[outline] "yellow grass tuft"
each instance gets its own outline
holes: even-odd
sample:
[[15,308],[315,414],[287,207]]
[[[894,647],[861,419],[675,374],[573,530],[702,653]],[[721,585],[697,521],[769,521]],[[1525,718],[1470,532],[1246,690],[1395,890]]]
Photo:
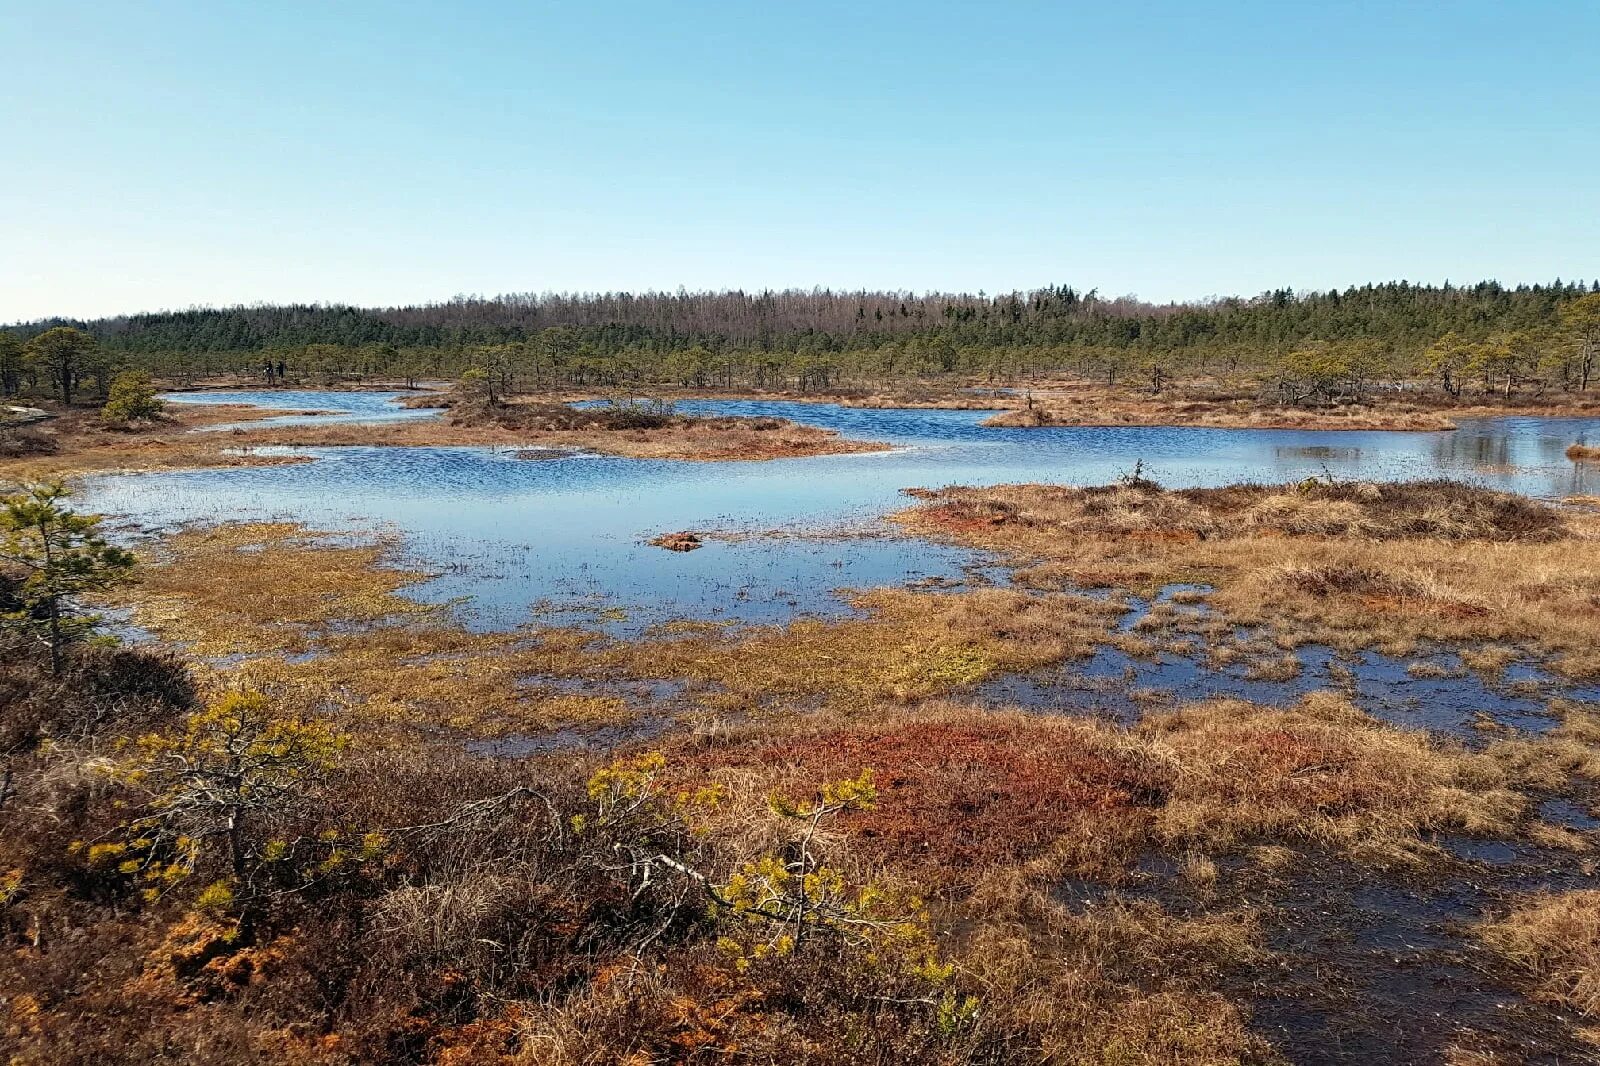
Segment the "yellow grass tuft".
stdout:
[[1588,889],[1532,897],[1515,906],[1505,917],[1480,927],[1482,939],[1514,965],[1536,979],[1542,995],[1592,1018],[1600,1017],[1600,890]]

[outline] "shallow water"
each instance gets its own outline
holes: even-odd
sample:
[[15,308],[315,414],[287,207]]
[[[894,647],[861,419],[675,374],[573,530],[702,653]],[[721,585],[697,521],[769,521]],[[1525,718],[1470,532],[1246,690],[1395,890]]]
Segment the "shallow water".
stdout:
[[[532,463],[505,449],[455,447],[305,449],[318,461],[299,465],[108,476],[90,480],[91,506],[153,526],[223,519],[289,519],[328,529],[395,528],[415,562],[441,574],[414,593],[426,599],[463,598],[474,625],[515,625],[538,613],[621,608],[630,617],[609,626],[625,632],[674,616],[759,622],[849,610],[835,590],[937,578],[958,579],[981,558],[964,550],[886,536],[879,517],[903,504],[902,488],[1032,481],[1091,484],[1114,480],[1142,461],[1145,475],[1172,486],[1215,485],[1244,480],[1279,482],[1315,476],[1385,480],[1445,476],[1548,498],[1600,491],[1600,470],[1567,461],[1562,451],[1576,439],[1600,439],[1600,420],[1508,419],[1468,423],[1451,433],[1276,431],[1154,427],[985,429],[986,412],[849,409],[835,405],[761,401],[698,401],[678,405],[685,412],[782,417],[896,445],[892,452],[759,462],[674,462],[563,453]],[[334,413],[276,419],[254,425],[428,417],[434,412],[401,409],[395,393],[241,391],[173,394],[167,399],[187,403],[241,403]],[[668,553],[644,543],[658,533],[683,529],[778,533],[730,541],[712,540],[695,553]],[[842,526],[868,533],[840,539],[795,535]]]
[[312,414],[299,413],[205,427],[202,432],[226,431],[238,427],[251,428],[316,424],[398,421],[439,416],[438,409],[412,409],[402,406],[400,401],[417,394],[388,392],[340,392],[325,390],[229,390],[173,393],[161,397],[168,403],[199,405],[240,404],[272,409],[318,413]]
[[[1503,729],[1538,735],[1559,724],[1547,705],[1554,696],[1585,703],[1600,703],[1600,685],[1568,683],[1527,662],[1513,662],[1498,676],[1469,671],[1454,652],[1436,650],[1397,660],[1371,650],[1344,655],[1329,647],[1311,644],[1291,652],[1299,667],[1290,677],[1265,677],[1255,674],[1256,660],[1249,657],[1222,667],[1206,661],[1204,647],[1185,655],[1166,648],[1142,657],[1112,646],[1100,646],[1089,658],[1019,674],[1000,674],[982,683],[971,694],[976,703],[1001,707],[1021,707],[1047,713],[1089,714],[1129,724],[1149,710],[1169,708],[1192,701],[1227,697],[1268,705],[1288,706],[1314,691],[1339,691],[1366,713],[1397,726],[1450,734],[1475,745],[1498,737]],[[1128,612],[1116,627],[1121,632],[1134,632],[1151,605],[1130,596]],[[1163,590],[1157,601],[1169,599],[1174,591],[1202,589],[1192,585],[1173,585]],[[1267,636],[1243,628],[1235,636]]]

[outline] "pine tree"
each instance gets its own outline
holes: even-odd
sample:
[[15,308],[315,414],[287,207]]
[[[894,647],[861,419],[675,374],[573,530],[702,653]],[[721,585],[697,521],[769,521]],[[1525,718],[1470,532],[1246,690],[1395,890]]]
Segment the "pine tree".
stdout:
[[13,595],[16,607],[0,613],[0,623],[35,637],[49,648],[53,674],[61,674],[66,646],[90,633],[99,617],[85,611],[77,599],[84,594],[105,590],[128,578],[135,564],[131,553],[108,544],[99,533],[100,516],[78,514],[60,502],[71,494],[59,481],[35,485],[0,499],[0,564],[16,570],[20,577]]

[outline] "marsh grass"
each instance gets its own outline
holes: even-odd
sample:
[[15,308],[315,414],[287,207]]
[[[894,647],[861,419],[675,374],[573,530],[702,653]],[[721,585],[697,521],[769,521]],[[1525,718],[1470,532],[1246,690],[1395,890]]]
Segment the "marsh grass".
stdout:
[[697,461],[755,461],[888,450],[888,444],[842,438],[837,432],[774,418],[702,417],[650,412],[628,407],[579,409],[562,404],[519,400],[494,407],[455,404],[440,418],[388,422],[264,427],[235,434],[234,445],[319,446],[479,446],[572,449],[634,458]]
[[[1485,942],[1536,981],[1541,994],[1577,1011],[1593,1022],[1600,1022],[1600,890],[1586,889],[1534,896],[1515,904],[1505,916],[1483,925],[1478,931]],[[1600,1030],[1590,1029],[1599,1037]]]
[[[464,803],[530,784],[543,797],[484,816],[467,830],[395,836],[380,862],[340,894],[321,888],[247,945],[228,945],[225,924],[199,910],[147,909],[123,925],[105,905],[82,936],[36,954],[24,946],[0,970],[30,997],[45,993],[20,1040],[44,1062],[77,1039],[82,1053],[155,1061],[172,1050],[230,1061],[572,1063],[699,1060],[906,1062],[1268,1063],[1282,1061],[1251,1022],[1247,976],[1296,972],[1269,947],[1272,915],[1219,891],[1236,859],[1289,879],[1308,850],[1414,873],[1441,859],[1430,838],[1441,832],[1513,837],[1528,828],[1525,791],[1552,785],[1547,753],[1527,764],[1383,724],[1327,693],[1283,709],[1219,700],[1151,715],[1134,726],[997,711],[861,686],[859,661],[808,635],[795,646],[843,662],[814,682],[782,688],[791,711],[810,693],[834,693],[809,712],[732,721],[663,738],[662,793],[690,819],[683,837],[695,862],[720,872],[741,856],[790,853],[794,829],[769,798],[813,796],[827,784],[873,769],[877,801],[827,824],[812,841],[831,867],[891,894],[924,897],[937,964],[817,950],[738,964],[692,916],[668,927],[637,903],[677,889],[634,879],[611,837],[588,841],[567,816],[593,797],[594,759],[569,753],[524,762],[472,759],[448,745],[389,744],[367,728],[316,813],[336,826],[433,825]],[[383,714],[447,716],[451,694],[479,726],[519,670],[593,670],[632,654],[566,629],[481,638],[408,611],[399,592],[408,578],[382,542],[327,538],[293,527],[256,525],[180,543],[165,565],[206,564],[152,578],[164,604],[182,610],[187,580],[271,581],[261,557],[348,574],[321,602],[305,587],[204,604],[216,627],[245,639],[284,611],[308,628],[310,657],[262,655],[241,669],[273,668],[279,682],[348,690],[364,699],[429,697]],[[964,634],[999,657],[1013,635],[1037,644],[1036,625],[1070,648],[1078,638],[1048,611],[1002,632],[984,627],[1028,601],[1058,606],[1070,599],[1017,592],[1024,600],[909,593],[870,604],[842,633],[880,653],[913,634]],[[783,626],[741,634],[684,626],[660,639],[673,654],[726,656],[705,674],[763,694],[778,684],[762,675],[740,683],[736,666],[789,638]],[[61,834],[86,832],[69,817],[93,791],[91,770],[75,785],[30,783],[29,807],[66,818],[38,853],[65,854]],[[1593,754],[1600,730],[1588,707],[1563,711],[1561,744]],[[1170,880],[1191,904],[1122,892],[1135,876]],[[1070,904],[1058,889],[1065,878],[1092,879],[1102,890],[1091,905]],[[85,922],[82,901],[50,899],[52,929]],[[40,868],[29,865],[27,910],[43,908]],[[26,945],[27,919],[0,910],[15,943]],[[1164,873],[1136,874],[1148,855],[1171,856]]]
[[1219,489],[1167,490],[1147,485],[1091,488],[1033,485],[920,493],[924,503],[896,516],[909,530],[1005,552],[1019,565],[1018,581],[1040,588],[1122,587],[1148,596],[1166,585],[1187,582],[1212,586],[1208,606],[1231,625],[1262,626],[1287,647],[1319,642],[1347,651],[1374,647],[1391,656],[1410,655],[1426,644],[1497,645],[1547,656],[1555,670],[1573,678],[1600,676],[1600,659],[1590,635],[1600,607],[1600,525],[1592,515],[1566,512],[1514,496],[1445,481],[1380,486],[1312,483],[1286,487],[1245,485]]
[[959,592],[917,592],[901,589],[874,589],[850,600],[866,617],[840,620],[800,619],[786,625],[729,631],[696,629],[681,638],[638,643],[613,651],[610,662],[638,676],[686,678],[715,689],[724,707],[749,709],[771,701],[817,699],[839,708],[862,709],[877,703],[906,703],[967,688],[1001,671],[1022,670],[1090,655],[1124,611],[1120,603],[1084,596],[990,588]]
[[13,434],[16,443],[8,447],[0,440],[0,482],[25,483],[57,478],[118,471],[276,465],[304,461],[295,457],[250,455],[236,452],[237,442],[231,435],[195,434],[189,431],[225,423],[272,418],[286,412],[238,405],[174,404],[159,418],[131,429],[108,427],[93,409],[55,407],[59,417]]
[[399,543],[393,535],[338,538],[289,523],[227,523],[178,531],[149,552],[133,605],[139,622],[202,657],[249,656],[277,653],[302,654],[340,630],[437,615],[440,609],[407,599],[398,593],[430,576],[392,566]]
[[864,720],[834,714],[750,724],[715,737],[684,741],[689,753],[674,762],[686,786],[715,780],[746,796],[775,790],[802,793],[851,765],[873,766],[886,804],[840,822],[862,852],[954,893],[985,895],[1010,882],[1007,871],[1030,867],[1036,876],[1119,877],[1139,853],[1153,849],[1180,856],[1200,881],[1211,854],[1290,845],[1337,851],[1359,861],[1410,869],[1441,857],[1431,838],[1442,833],[1502,838],[1521,833],[1529,804],[1518,786],[1534,779],[1507,753],[1472,752],[1458,744],[1380,723],[1333,693],[1314,693],[1291,707],[1275,708],[1234,700],[1208,701],[1150,714],[1129,729],[1096,720],[1044,718],[938,701]]
[[[376,950],[405,963],[377,1001],[408,1002],[416,975],[450,982],[418,1020],[363,1020],[372,1033],[412,1024],[460,1061],[620,1062],[605,1049],[640,1048],[659,1059],[741,1053],[778,1060],[816,1046],[865,1048],[859,1061],[1275,1062],[1275,1052],[1253,1027],[1239,974],[1281,970],[1268,944],[1268,914],[1232,895],[1227,882],[1240,862],[1280,881],[1307,877],[1304,855],[1324,855],[1372,876],[1421,878],[1459,867],[1440,838],[1519,840],[1585,862],[1590,835],[1539,821],[1532,800],[1586,790],[1600,777],[1600,714],[1580,703],[1555,706],[1561,724],[1542,737],[1500,733],[1479,748],[1382,723],[1330,692],[1277,708],[1227,698],[1148,711],[1131,726],[962,705],[961,694],[993,676],[1082,658],[1107,645],[1144,656],[1181,647],[1265,676],[1289,676],[1295,643],[1341,632],[1347,646],[1476,640],[1459,669],[1499,671],[1526,646],[1560,650],[1581,628],[1555,615],[1576,609],[1592,540],[1580,520],[1538,506],[1436,485],[1414,491],[1316,487],[1169,493],[1148,487],[945,492],[906,521],[1008,552],[1031,567],[1020,586],[955,590],[876,589],[850,597],[859,616],[747,628],[680,622],[623,643],[575,626],[479,634],[405,593],[428,576],[405,565],[398,540],[382,534],[333,537],[282,523],[183,531],[154,549],[134,619],[217,659],[212,683],[245,677],[301,707],[357,723],[384,786],[416,795],[362,797],[353,815],[383,822],[377,807],[436,805],[479,770],[462,766],[448,788],[414,767],[439,740],[624,722],[648,710],[607,688],[612,681],[666,677],[684,682],[693,722],[661,738],[668,794],[719,798],[694,814],[694,838],[709,856],[784,854],[793,837],[771,796],[806,797],[870,768],[879,800],[818,830],[813,845],[849,877],[925,901],[940,956],[956,967],[941,996],[901,974],[812,955],[737,966],[710,944],[689,939],[634,958],[515,938],[552,898],[530,880],[550,871],[490,850],[428,857],[437,868],[391,887],[364,913]],[[1518,615],[1418,611],[1411,602],[1458,603],[1510,591],[1528,600]],[[565,754],[532,763],[531,773],[571,786],[585,760]],[[1536,979],[1571,973],[1573,962],[1513,963]],[[1096,886],[1091,905],[1070,903],[1058,887],[1072,879]],[[1562,583],[1532,564],[1565,553]],[[1548,582],[1559,602],[1542,608],[1527,582]],[[551,953],[559,977],[537,969],[534,950]],[[481,988],[475,1009],[441,1007],[468,993]]]
[[1233,700],[1214,701],[1147,716],[1134,732],[1182,766],[1155,826],[1164,847],[1232,848],[1246,843],[1288,841],[1342,850],[1355,857],[1385,863],[1417,863],[1439,855],[1424,839],[1438,831],[1497,837],[1514,834],[1527,805],[1498,760],[1419,733],[1383,726],[1342,698],[1328,693],[1314,693],[1290,708],[1268,708]]
[[564,691],[540,684],[537,678],[567,675],[592,662],[587,651],[600,638],[578,629],[545,628],[493,633],[470,633],[444,605],[420,603],[401,594],[431,575],[401,567],[399,540],[388,534],[331,536],[288,523],[243,523],[180,531],[149,552],[143,580],[131,595],[134,621],[210,662],[216,683],[245,682],[268,688],[308,710],[346,713],[372,726],[451,731],[488,736],[548,727],[606,725],[631,718],[626,701],[617,695]]
[[[1593,835],[1540,822],[1535,799],[1589,794],[1600,779],[1600,710],[1557,703],[1558,726],[1542,737],[1500,733],[1480,747],[1385,724],[1326,691],[1279,708],[1227,698],[1153,710],[1131,725],[963,705],[961,695],[990,677],[1084,657],[1109,644],[1135,655],[1175,648],[1286,677],[1295,643],[1342,631],[1348,644],[1476,640],[1461,669],[1500,670],[1524,644],[1571,654],[1581,634],[1593,536],[1580,520],[1534,505],[1445,486],[1256,488],[1173,494],[1138,484],[1103,490],[1011,489],[939,493],[905,520],[1026,559],[1030,586],[951,591],[873,590],[852,596],[858,617],[743,628],[681,622],[626,643],[574,626],[479,634],[407,593],[427,578],[385,532],[334,536],[279,522],[185,530],[150,548],[134,620],[206,658],[201,687],[255,683],[287,714],[330,715],[359,740],[303,816],[306,834],[401,826],[361,871],[290,897],[250,944],[228,942],[226,923],[204,908],[127,899],[69,843],[106,838],[122,815],[104,765],[118,750],[109,737],[53,744],[24,781],[28,833],[0,833],[0,974],[8,983],[6,1032],[38,1060],[412,1062],[766,1061],[1212,1064],[1281,1062],[1249,1012],[1264,975],[1340,983],[1347,975],[1275,950],[1283,918],[1233,891],[1236,878],[1293,882],[1314,907],[1320,887],[1308,856],[1330,857],[1355,878],[1445,878],[1469,865],[1448,855],[1440,838],[1475,837],[1541,845],[1541,860],[1583,863]],[[653,858],[661,847],[721,878],[752,857],[793,858],[793,806],[870,769],[876,800],[821,824],[807,844],[848,882],[919,904],[917,956],[812,949],[737,959],[714,937],[710,904]],[[625,721],[647,711],[609,686],[646,677],[683,680],[696,724],[660,738],[661,821],[642,841],[595,825],[598,769],[637,787],[604,758],[570,750],[520,761],[469,758],[460,739]],[[1593,1011],[1594,902],[1541,896],[1490,926],[1483,936],[1551,996]],[[114,688],[143,692],[171,674],[119,665]],[[1438,603],[1497,603],[1516,596],[1511,614],[1437,611]],[[1137,606],[1125,592],[1152,594],[1181,578],[1206,582]]]
[[[985,991],[996,1027],[1035,1034],[1037,1047],[1066,1061],[1097,1061],[1108,1047],[1128,1062],[1273,1061],[1272,1049],[1252,1031],[1247,1005],[1218,991],[1241,986],[1247,971],[1311,979],[1304,960],[1275,957],[1266,945],[1268,914],[1221,890],[1222,867],[1258,869],[1304,899],[1318,890],[1307,856],[1335,858],[1354,880],[1437,877],[1452,862],[1434,840],[1452,835],[1541,840],[1522,787],[1531,785],[1500,752],[1483,752],[1378,722],[1335,695],[1320,692],[1286,709],[1222,699],[1150,715],[1129,729],[1094,720],[1044,718],[938,700],[863,717],[831,712],[752,723],[668,742],[673,788],[691,791],[713,781],[725,789],[729,812],[771,793],[802,795],[847,767],[873,766],[881,804],[841,820],[828,845],[929,893],[952,955]],[[713,814],[707,828],[720,839],[758,831],[730,814]],[[1068,880],[1092,885],[1088,903],[1072,902],[1055,887]],[[1141,872],[1148,856],[1171,856],[1151,873]],[[1124,886],[1155,882],[1135,897]]]
[[[643,641],[619,642],[578,626],[531,626],[504,632],[472,633],[444,605],[420,603],[402,594],[430,576],[403,566],[398,538],[384,533],[335,537],[288,524],[252,523],[180,531],[149,551],[146,577],[131,595],[136,623],[248,680],[295,693],[306,703],[335,706],[370,719],[497,735],[538,726],[613,724],[631,715],[627,701],[605,691],[606,680],[668,678],[690,682],[704,708],[715,713],[748,713],[798,700],[860,711],[880,703],[904,704],[970,687],[1002,670],[1021,670],[1087,656],[1107,638],[1125,609],[1117,599],[989,588],[958,593],[876,589],[853,598],[863,617],[834,621],[801,619],[787,625],[738,629],[689,623],[657,627]],[[558,691],[546,681],[593,681],[597,692]]]

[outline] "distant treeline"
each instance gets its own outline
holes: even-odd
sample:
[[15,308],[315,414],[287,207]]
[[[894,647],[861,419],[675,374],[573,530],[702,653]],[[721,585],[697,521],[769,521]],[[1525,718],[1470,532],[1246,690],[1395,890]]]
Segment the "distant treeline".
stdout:
[[90,333],[105,347],[132,352],[217,352],[292,349],[314,344],[445,348],[527,341],[552,328],[568,328],[603,354],[639,348],[666,352],[699,346],[777,351],[842,351],[920,335],[938,335],[958,345],[1125,345],[1169,349],[1201,345],[1280,346],[1311,340],[1376,339],[1422,345],[1449,331],[1470,334],[1553,325],[1558,304],[1592,290],[1589,285],[1560,282],[1511,288],[1490,281],[1467,286],[1427,286],[1396,282],[1320,292],[1272,291],[1259,296],[1157,306],[1058,286],[999,296],[815,291],[500,296],[385,309],[310,305],[260,306],[161,312],[84,321],[55,319],[12,326],[13,332],[28,336],[54,325],[71,325]]
[[[1396,282],[1317,292],[1272,291],[1253,297],[1160,306],[1061,286],[1005,295],[811,291],[544,295],[524,294],[382,309],[313,305],[260,306],[161,312],[84,321],[54,319],[5,327],[19,341],[61,325],[90,334],[105,359],[187,377],[262,368],[268,359],[286,362],[294,378],[455,375],[467,367],[497,364],[530,383],[585,385],[674,380],[690,384],[833,386],[848,378],[903,378],[961,372],[1006,379],[1038,371],[1067,370],[1108,377],[1181,373],[1192,368],[1253,371],[1274,368],[1309,346],[1357,346],[1356,362],[1401,373],[1426,370],[1425,352],[1444,338],[1484,344],[1509,337],[1525,349],[1552,349],[1573,340],[1562,308],[1600,289],[1600,283],[1556,281],[1546,285],[1424,285]],[[1564,368],[1554,380],[1569,386],[1574,376]]]

